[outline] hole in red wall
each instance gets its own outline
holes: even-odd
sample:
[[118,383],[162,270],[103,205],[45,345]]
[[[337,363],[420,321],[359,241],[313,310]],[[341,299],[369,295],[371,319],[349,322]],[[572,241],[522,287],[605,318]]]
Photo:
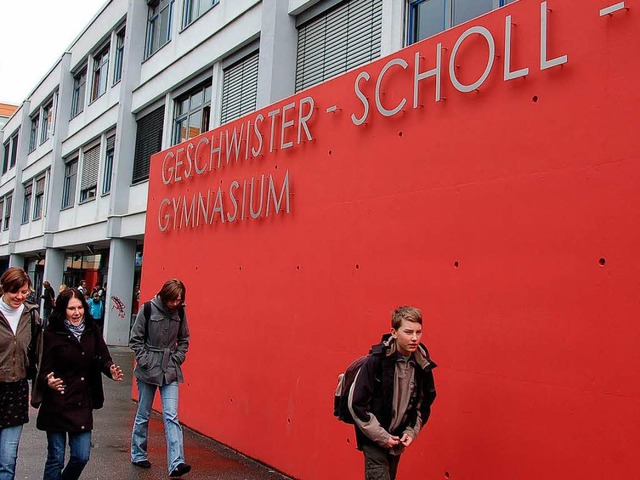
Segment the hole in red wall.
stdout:
[[361,268],[360,267],[359,264],[356,264],[355,267],[357,269]]
[[291,422],[291,420],[289,417],[287,420],[288,424],[292,423]]
[[457,268],[459,267],[459,262],[457,261],[455,261],[453,265],[456,269]]
[[239,269],[240,272],[242,269],[242,267],[241,266],[238,267]]
[[350,440],[348,437],[346,440],[347,445],[348,444],[350,444]]
[[444,472],[445,478],[450,478],[450,476],[449,472],[445,472],[445,474]]
[[300,266],[298,264],[296,267],[296,270],[300,270]]
[[532,98],[532,100],[535,104],[538,100],[538,97],[539,96],[535,95]]
[[403,131],[400,131],[398,134],[399,137],[402,137],[403,135]]
[[328,155],[332,155],[332,150],[329,150],[328,153]]
[[606,262],[606,259],[604,258],[600,258],[599,261],[599,265],[601,266],[605,266]]

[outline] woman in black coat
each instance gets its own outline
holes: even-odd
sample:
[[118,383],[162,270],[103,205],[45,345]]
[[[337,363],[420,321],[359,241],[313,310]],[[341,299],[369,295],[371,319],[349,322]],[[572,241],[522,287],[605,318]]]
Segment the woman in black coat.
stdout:
[[[43,397],[37,419],[37,428],[47,432],[48,451],[43,480],[78,479],[89,458],[93,420],[93,409],[101,408],[104,401],[101,373],[117,381],[121,381],[123,376],[120,367],[114,364],[100,331],[92,318],[84,295],[74,288],[64,290],[59,296],[45,332],[42,360],[37,381]],[[66,467],[64,463],[67,435],[70,448],[70,457]]]

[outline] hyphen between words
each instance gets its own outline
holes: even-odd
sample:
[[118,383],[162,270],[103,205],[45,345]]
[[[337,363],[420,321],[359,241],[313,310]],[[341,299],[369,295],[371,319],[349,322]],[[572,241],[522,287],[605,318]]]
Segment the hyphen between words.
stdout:
[[[261,112],[241,124],[235,124],[232,131],[223,129],[187,142],[165,154],[162,165],[162,181],[165,186],[185,181],[198,175],[205,175],[225,167],[262,156],[267,148],[269,153],[277,149],[285,150],[314,139],[308,124],[317,110],[313,97],[307,96],[296,101],[267,112],[268,121]],[[262,174],[249,180],[232,180],[228,192],[228,201],[224,200],[222,187],[192,194],[188,199],[186,195],[162,199],[158,212],[158,228],[163,232],[173,229],[191,228],[212,224],[218,220],[222,223],[268,216],[273,213],[278,214],[284,202],[284,213],[290,213],[290,197],[289,174],[288,169],[279,183],[272,174]],[[395,117],[405,106],[408,100],[404,98],[396,105],[389,108],[382,104],[381,93],[383,84],[392,67],[413,71],[413,109],[420,105],[420,83],[428,79],[435,80],[435,102],[442,102],[443,44],[437,43],[435,50],[435,67],[425,71],[421,67],[421,52],[416,50],[413,68],[404,58],[390,58],[374,79],[366,68],[357,75],[354,84],[354,93],[361,103],[363,109],[359,116],[353,113],[349,117],[354,126],[364,126],[370,113],[371,102],[375,105],[375,112],[383,117]],[[460,34],[454,45],[448,62],[449,80],[454,89],[464,94],[475,91],[483,85],[494,67],[496,47],[493,35],[486,27],[472,26]],[[456,76],[457,55],[462,44],[473,35],[487,43],[488,63],[478,79],[470,84],[463,84]],[[568,62],[568,55],[548,58],[548,8],[545,0],[540,5],[539,67],[541,71],[560,66]],[[512,17],[505,16],[503,81],[509,81],[529,75],[529,67],[512,70]],[[370,82],[376,89],[367,96],[361,88]],[[263,132],[265,127],[269,128],[268,143]],[[260,195],[256,190],[260,183]]]

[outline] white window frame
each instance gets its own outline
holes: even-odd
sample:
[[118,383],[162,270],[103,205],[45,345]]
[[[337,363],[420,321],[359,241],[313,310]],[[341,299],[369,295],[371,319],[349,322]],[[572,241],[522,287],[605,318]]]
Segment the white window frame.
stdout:
[[85,65],[74,75],[73,80],[74,83],[72,97],[71,118],[73,118],[84,111],[86,92],[87,66]]
[[91,98],[91,102],[95,102],[99,98],[106,93],[108,82],[109,56],[110,45],[106,44],[93,58],[92,81]]
[[[149,6],[145,47],[145,59],[150,57],[165,45],[171,41],[172,31],[174,0],[157,0],[152,2],[148,2]],[[166,26],[166,32],[161,38],[160,36],[163,32],[163,26]],[[166,24],[163,24],[163,19]]]

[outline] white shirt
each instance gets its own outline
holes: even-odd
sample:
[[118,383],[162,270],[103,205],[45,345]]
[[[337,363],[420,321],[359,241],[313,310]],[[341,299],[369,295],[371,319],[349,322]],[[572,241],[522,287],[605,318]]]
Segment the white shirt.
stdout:
[[0,311],[7,320],[15,336],[17,330],[18,324],[21,316],[24,309],[24,303],[17,308],[13,308],[5,302],[4,298],[3,296],[0,302]]

